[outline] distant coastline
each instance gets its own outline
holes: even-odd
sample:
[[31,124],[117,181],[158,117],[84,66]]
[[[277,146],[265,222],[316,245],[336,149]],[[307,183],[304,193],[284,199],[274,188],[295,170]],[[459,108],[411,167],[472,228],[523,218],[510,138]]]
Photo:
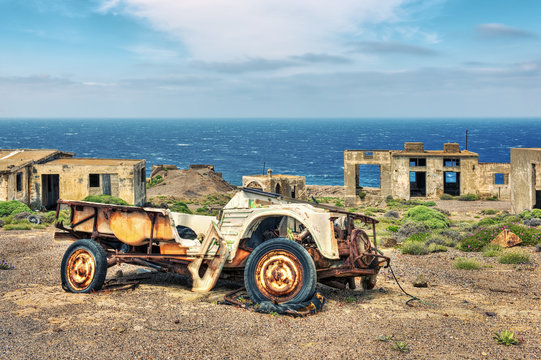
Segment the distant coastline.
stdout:
[[[541,118],[453,119],[338,119],[94,119],[0,119],[0,148],[51,148],[74,152],[81,157],[98,157],[147,159],[148,174],[153,164],[174,164],[183,169],[194,163],[213,164],[228,182],[239,186],[243,175],[258,174],[269,168],[278,173],[305,176],[307,185],[343,185],[343,151],[347,149],[401,149],[405,141],[424,141],[426,149],[440,149],[444,142],[458,142],[463,149],[465,145],[465,131],[469,130],[468,150],[479,153],[479,162],[508,162],[510,147],[539,147],[541,135]],[[377,167],[365,169],[362,180],[365,186],[378,186],[379,174]]]

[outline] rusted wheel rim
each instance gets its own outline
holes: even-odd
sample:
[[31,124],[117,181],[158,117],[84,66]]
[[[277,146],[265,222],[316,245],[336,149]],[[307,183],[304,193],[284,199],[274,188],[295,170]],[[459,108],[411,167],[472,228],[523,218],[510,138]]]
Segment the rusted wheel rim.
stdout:
[[96,266],[94,258],[90,252],[84,249],[78,249],[70,255],[66,269],[68,282],[73,289],[77,291],[81,291],[88,288],[93,280]]
[[265,254],[258,262],[256,267],[255,276],[256,284],[259,290],[265,297],[278,302],[283,302],[293,299],[301,290],[303,285],[304,277],[303,266],[295,255],[285,250],[274,250]]
[[[358,250],[359,252],[370,253],[371,251],[371,246],[370,241],[368,237],[363,231],[359,232],[357,236],[358,246]],[[360,257],[360,259],[365,266],[369,266],[372,262],[374,258],[374,256],[368,255],[364,255]]]

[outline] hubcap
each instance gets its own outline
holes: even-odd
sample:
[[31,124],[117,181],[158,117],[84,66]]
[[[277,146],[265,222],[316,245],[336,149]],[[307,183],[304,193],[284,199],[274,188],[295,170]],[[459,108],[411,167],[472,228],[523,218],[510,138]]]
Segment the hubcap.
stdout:
[[260,292],[268,299],[279,302],[284,302],[293,298],[302,290],[304,274],[302,265],[299,261],[296,256],[289,252],[284,250],[274,250],[265,254],[258,262],[256,267],[255,276],[256,284]]
[[90,285],[94,277],[95,271],[95,261],[91,253],[84,249],[79,249],[70,255],[66,269],[67,275],[67,279],[70,285],[74,290],[79,291],[87,289]]

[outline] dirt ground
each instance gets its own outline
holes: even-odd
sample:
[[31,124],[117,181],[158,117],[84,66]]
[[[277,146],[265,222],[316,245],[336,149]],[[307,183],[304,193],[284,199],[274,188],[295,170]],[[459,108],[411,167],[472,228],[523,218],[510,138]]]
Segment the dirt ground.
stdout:
[[[501,265],[491,258],[482,258],[480,254],[464,254],[455,250],[423,256],[400,255],[392,248],[384,251],[392,257],[392,265],[406,291],[421,298],[426,304],[415,302],[413,308],[404,304],[409,298],[402,294],[387,269],[382,273],[374,290],[336,290],[323,286],[318,289],[326,296],[327,302],[322,312],[306,318],[296,318],[255,313],[236,307],[217,304],[227,292],[237,288],[238,284],[220,282],[214,290],[206,294],[191,293],[188,279],[179,276],[144,272],[133,266],[111,267],[107,277],[112,279],[120,268],[125,276],[147,277],[136,290],[79,295],[64,292],[60,285],[60,261],[69,242],[54,242],[51,228],[46,230],[22,231],[0,231],[0,257],[15,266],[15,270],[0,270],[0,359],[100,359],[104,358],[135,359],[312,359],[316,358],[351,359],[541,359],[541,277],[538,265],[541,261],[541,254],[527,248],[535,264],[525,265]],[[476,257],[487,266],[480,270],[457,270],[452,267],[452,259],[458,256]],[[493,333],[511,329],[522,342],[519,346],[499,346],[492,338]],[[391,343],[376,339],[385,335],[407,343],[410,351],[405,354],[391,348]],[[419,273],[429,278],[429,288],[413,288],[412,281]]]

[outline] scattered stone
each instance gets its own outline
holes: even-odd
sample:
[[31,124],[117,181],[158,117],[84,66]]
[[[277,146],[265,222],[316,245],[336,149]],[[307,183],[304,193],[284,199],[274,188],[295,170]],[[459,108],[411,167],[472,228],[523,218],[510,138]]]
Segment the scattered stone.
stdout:
[[541,244],[538,244],[536,247],[536,252],[541,252]]
[[2,228],[5,224],[5,222],[4,221],[0,219],[0,228]]
[[424,288],[428,287],[428,282],[427,278],[423,275],[421,273],[413,282],[413,286],[416,287],[420,288]]
[[494,312],[487,312],[489,311],[485,312],[486,315],[490,317],[495,317],[496,315],[496,313]]

